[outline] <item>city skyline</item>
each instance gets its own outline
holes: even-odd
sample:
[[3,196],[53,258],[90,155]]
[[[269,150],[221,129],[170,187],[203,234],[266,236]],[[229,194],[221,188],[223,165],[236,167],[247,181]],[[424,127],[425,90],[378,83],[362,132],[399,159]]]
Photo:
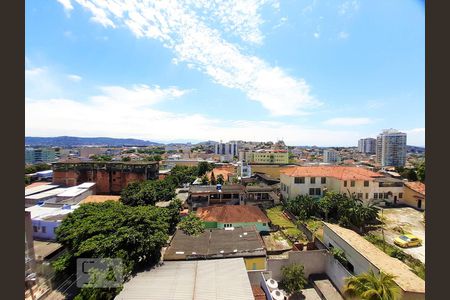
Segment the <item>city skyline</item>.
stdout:
[[283,139],[288,145],[355,146],[360,138],[375,137],[385,128],[395,128],[408,134],[408,145],[425,146],[424,79],[424,1],[399,2],[381,1],[374,3],[358,1],[342,1],[330,3],[319,1],[260,1],[216,3],[207,1],[162,3],[146,6],[139,1],[130,6],[116,2],[77,1],[63,0],[40,2],[26,0],[26,136],[67,136],[133,138],[160,142],[222,140],[258,140],[265,141]]

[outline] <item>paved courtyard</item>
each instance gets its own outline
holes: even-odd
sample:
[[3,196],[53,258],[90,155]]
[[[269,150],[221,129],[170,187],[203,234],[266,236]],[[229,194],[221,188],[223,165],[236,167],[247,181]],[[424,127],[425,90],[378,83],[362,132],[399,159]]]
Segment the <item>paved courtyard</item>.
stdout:
[[406,253],[420,260],[425,264],[425,225],[423,221],[423,212],[414,209],[409,207],[404,207],[400,208],[384,208],[383,213],[385,220],[384,234],[387,242],[394,245],[393,240],[402,233],[398,232],[402,229],[407,233],[413,234],[422,239],[422,246],[402,249]]

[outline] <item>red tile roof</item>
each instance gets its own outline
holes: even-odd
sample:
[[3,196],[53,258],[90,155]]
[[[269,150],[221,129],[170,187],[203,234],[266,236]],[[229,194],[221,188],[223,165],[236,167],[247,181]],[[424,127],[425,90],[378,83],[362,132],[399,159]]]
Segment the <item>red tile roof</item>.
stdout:
[[25,189],[28,189],[43,185],[48,185],[52,183],[50,182],[38,182],[40,181],[36,182],[30,184],[26,186],[25,185]]
[[197,216],[204,221],[216,222],[225,223],[245,223],[254,222],[269,223],[270,220],[268,218],[259,208],[255,206],[237,205],[222,205],[220,206],[216,206],[202,207],[198,208],[197,212]]
[[265,300],[266,298],[266,296],[263,290],[259,285],[253,284],[251,285],[254,298],[256,300]]
[[385,177],[383,175],[360,167],[336,166],[296,166],[294,167],[287,167],[280,170],[280,173],[290,176],[297,177],[333,177],[337,179],[344,180],[372,180],[375,178]]
[[415,191],[421,194],[425,195],[425,184],[421,182],[417,181],[413,182],[406,182],[404,183],[405,185],[406,186],[414,191]]

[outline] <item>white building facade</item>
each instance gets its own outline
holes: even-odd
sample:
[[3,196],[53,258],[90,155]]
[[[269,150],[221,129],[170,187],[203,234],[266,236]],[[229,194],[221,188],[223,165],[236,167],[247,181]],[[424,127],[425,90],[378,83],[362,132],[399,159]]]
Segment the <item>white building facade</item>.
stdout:
[[376,152],[376,139],[374,138],[363,138],[358,141],[358,151],[362,153],[371,154],[377,153]]
[[360,199],[364,201],[386,201],[396,203],[404,198],[404,186],[401,180],[385,177],[383,175],[358,167],[330,166],[297,166],[295,167],[288,167],[280,171],[281,193],[284,199],[292,199],[300,195],[309,195],[313,197],[322,197],[325,191],[331,191],[339,193],[354,194]]
[[337,151],[333,149],[327,149],[323,151],[323,162],[325,163],[329,163],[333,164],[338,163],[341,161],[338,151]]
[[407,135],[394,129],[384,130],[377,138],[376,145],[376,156],[377,162],[382,166],[390,166],[395,167],[400,166],[404,166],[406,162],[406,150]]

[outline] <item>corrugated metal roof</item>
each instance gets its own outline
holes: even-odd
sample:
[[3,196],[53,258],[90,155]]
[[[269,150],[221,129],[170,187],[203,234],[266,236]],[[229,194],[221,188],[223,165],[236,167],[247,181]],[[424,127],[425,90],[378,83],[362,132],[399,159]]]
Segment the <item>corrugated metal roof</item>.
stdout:
[[46,184],[41,184],[41,185],[29,187],[25,187],[25,196],[26,196],[49,190],[59,187],[58,185]]
[[116,300],[152,299],[181,300],[187,299],[206,300],[214,299],[233,300],[253,300],[254,298],[244,262],[242,258],[235,258],[231,259],[227,259],[200,261],[190,261],[166,262],[161,266],[148,271],[139,273],[128,282],[124,284],[124,287],[120,294],[116,296]]

